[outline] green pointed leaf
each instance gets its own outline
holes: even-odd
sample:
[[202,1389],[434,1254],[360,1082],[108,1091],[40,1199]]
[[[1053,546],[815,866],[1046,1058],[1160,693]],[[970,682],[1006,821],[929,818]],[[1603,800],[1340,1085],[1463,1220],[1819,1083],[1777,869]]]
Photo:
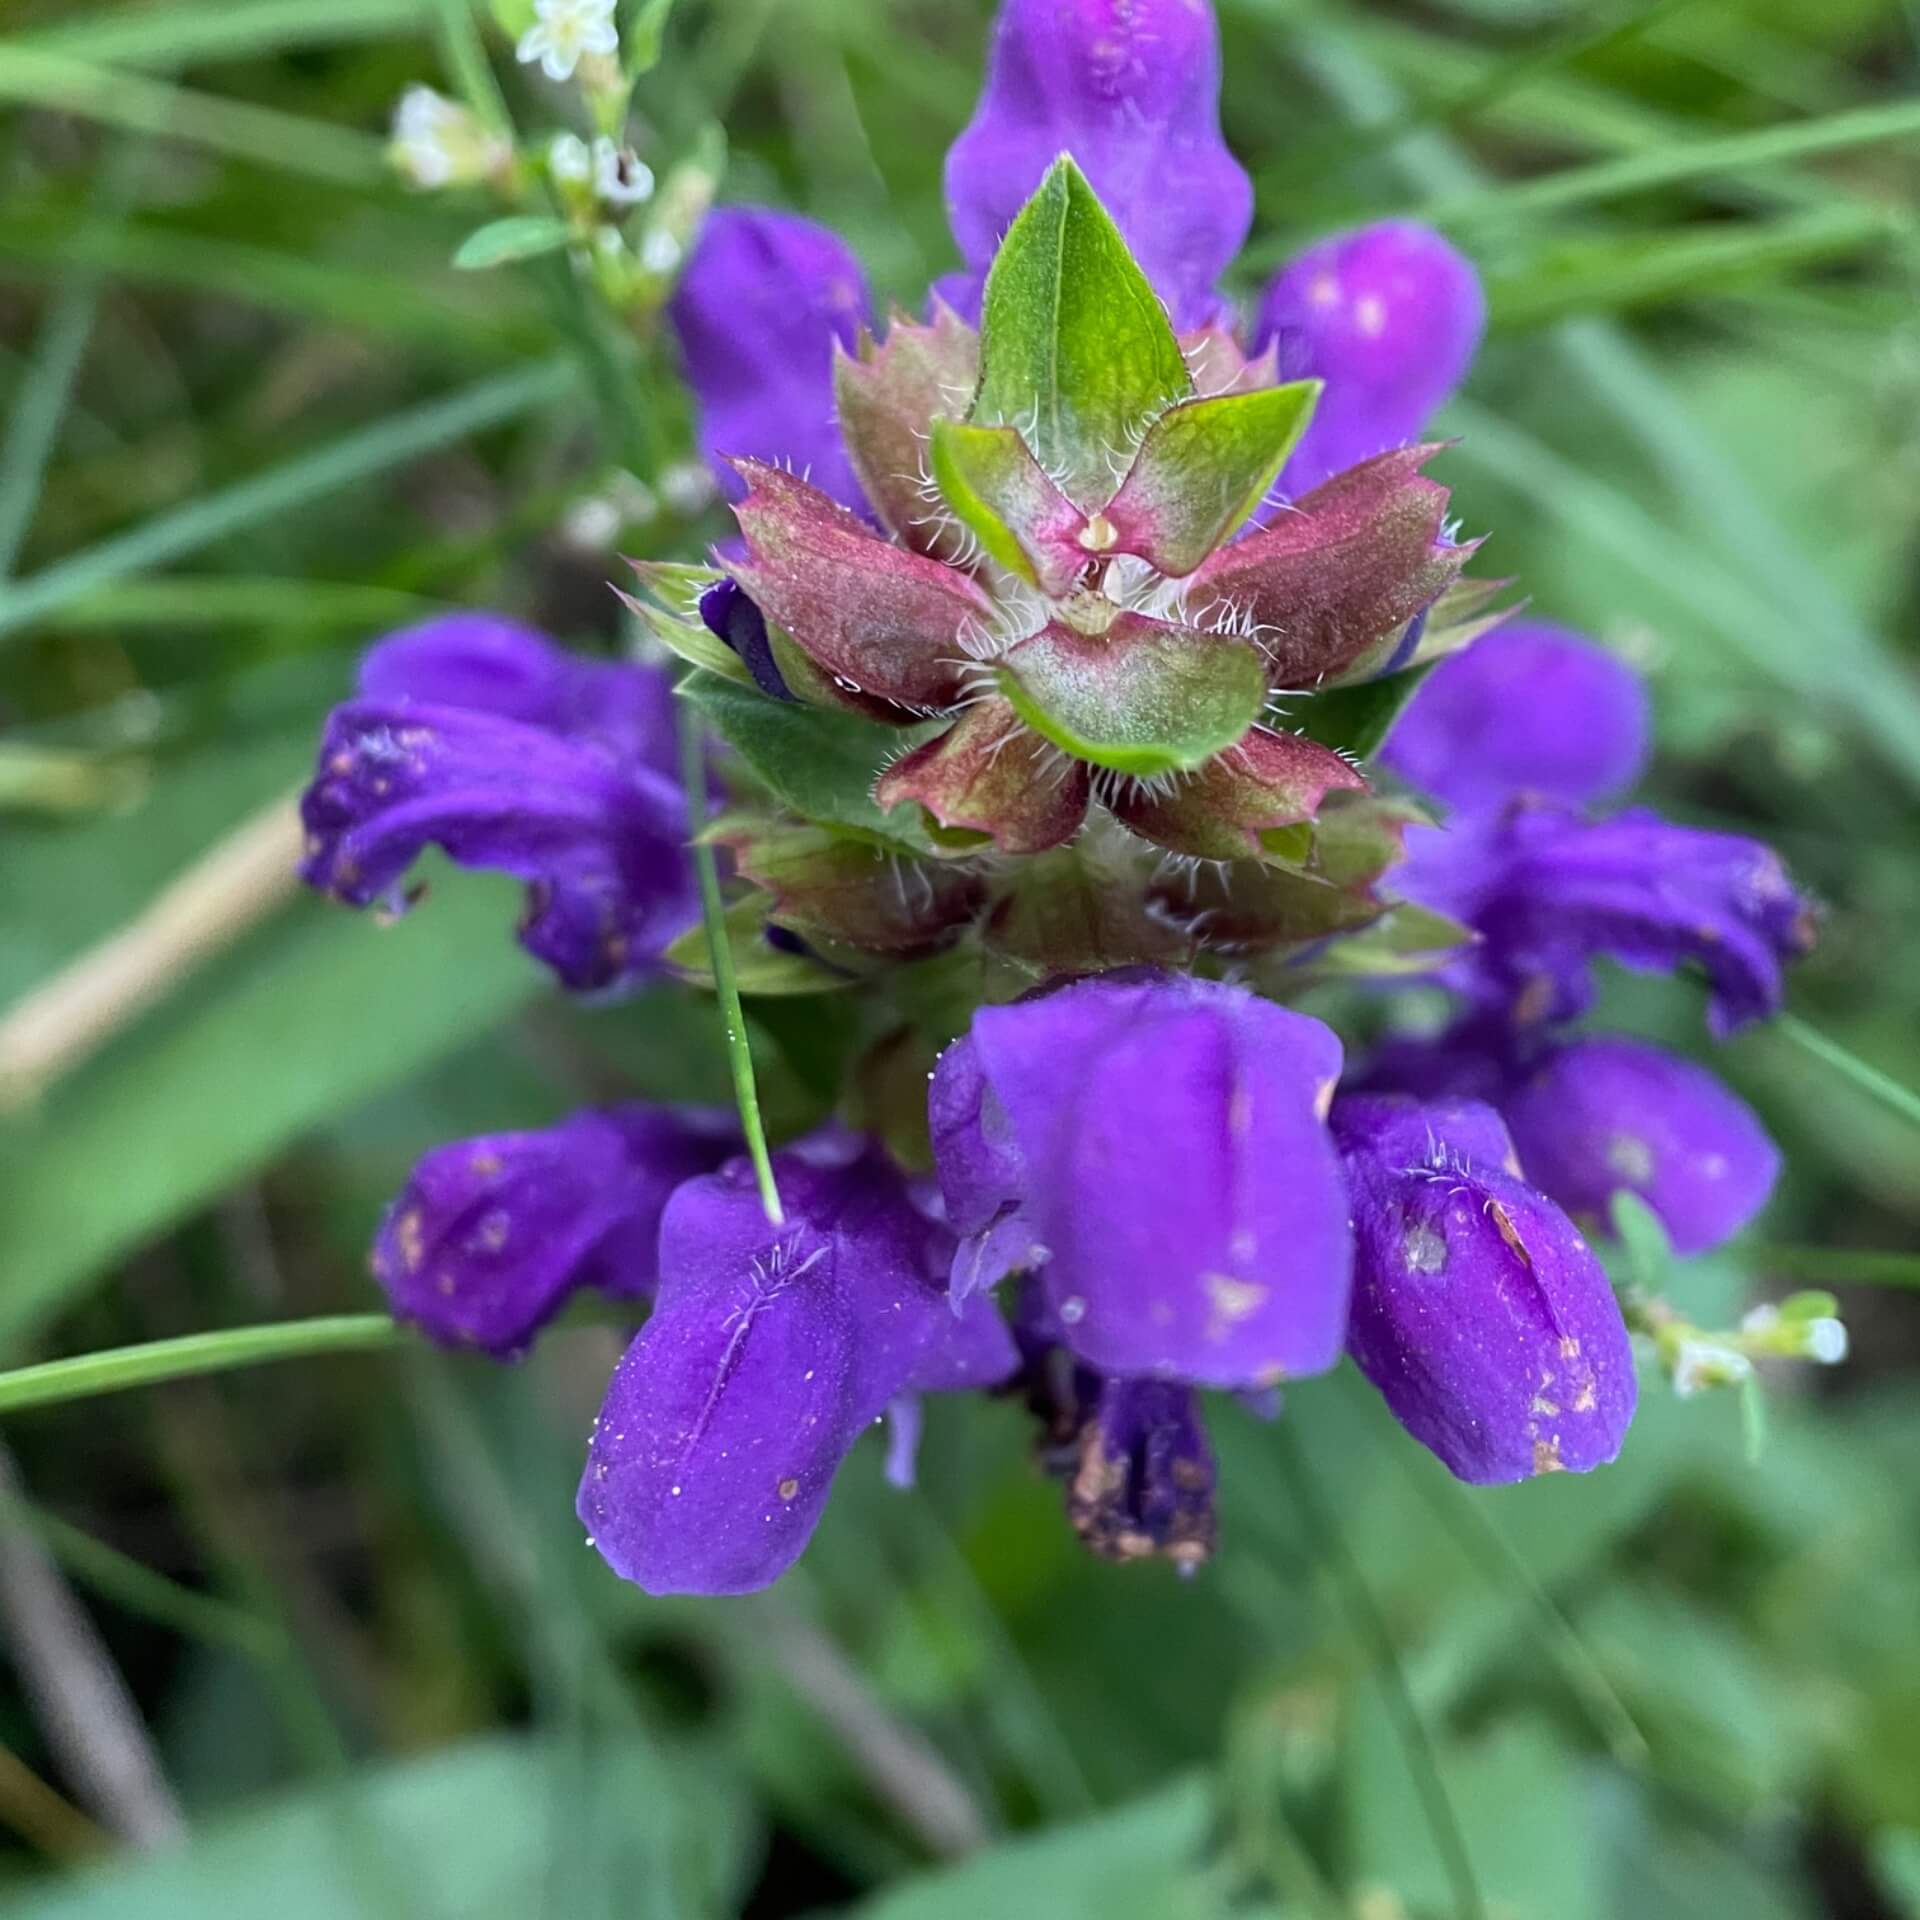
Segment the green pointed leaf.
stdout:
[[1288,709],[1288,719],[1313,740],[1363,759],[1378,752],[1435,662],[1429,660],[1406,670],[1350,686],[1324,691]]
[[1087,523],[1081,512],[1060,492],[1013,429],[937,419],[932,422],[930,453],[933,477],[950,509],[978,538],[989,557],[1006,570],[1050,593],[1063,593],[1094,556],[1079,538]]
[[1243,737],[1264,707],[1267,691],[1264,662],[1250,645],[1122,612],[1103,635],[1089,636],[1056,621],[1014,648],[997,669],[1000,687],[1025,723],[1077,759],[1143,778],[1196,767]]
[[1076,503],[1091,510],[1114,493],[1115,465],[1159,412],[1192,394],[1191,377],[1166,312],[1108,213],[1070,156],[1061,156],[1010,228],[989,272],[983,297],[980,384],[970,418],[982,425],[1013,425],[1025,433],[1037,458]]
[[488,223],[468,235],[453,255],[453,265],[461,270],[480,271],[558,251],[567,244],[570,230],[565,222],[550,215],[512,216]]
[[1306,380],[1253,391],[1228,393],[1184,403],[1163,414],[1147,434],[1124,485],[1106,510],[1120,551],[1138,555],[1172,577],[1188,575],[1250,516],[1270,489],[1313,416],[1323,383]]
[[929,849],[915,809],[903,806],[887,814],[872,799],[873,782],[894,754],[925,739],[934,728],[904,729],[882,726],[849,713],[774,700],[747,686],[702,673],[694,675],[681,690],[774,798],[807,820],[839,826],[877,844],[924,854]]

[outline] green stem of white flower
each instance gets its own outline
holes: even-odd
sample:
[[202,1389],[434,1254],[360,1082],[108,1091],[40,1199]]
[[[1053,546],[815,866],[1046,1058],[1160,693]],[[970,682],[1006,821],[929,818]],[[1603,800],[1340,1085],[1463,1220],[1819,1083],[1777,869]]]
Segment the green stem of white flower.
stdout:
[[[716,859],[712,846],[696,838],[693,847],[705,930],[739,1118],[767,1218],[777,1225],[785,1220],[773,1170],[759,1104],[755,1075],[721,896]],[[704,739],[697,713],[686,700],[675,701],[680,742],[683,784],[688,797],[690,824],[697,824],[705,815],[708,790]]]

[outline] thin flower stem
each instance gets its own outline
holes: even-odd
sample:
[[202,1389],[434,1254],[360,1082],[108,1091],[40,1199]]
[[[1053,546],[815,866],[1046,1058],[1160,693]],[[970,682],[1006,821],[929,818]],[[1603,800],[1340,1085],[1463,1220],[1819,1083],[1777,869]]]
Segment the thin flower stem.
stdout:
[[407,1335],[385,1312],[326,1316],[189,1335],[36,1364],[0,1373],[0,1414],[103,1395],[159,1383],[281,1360],[352,1351],[376,1350],[399,1344]]
[[1499,1527],[1457,1483],[1427,1471],[1408,1449],[1396,1449],[1410,1480],[1449,1531],[1460,1550],[1492,1589],[1514,1593],[1536,1618],[1543,1644],[1616,1762],[1633,1772],[1643,1770],[1649,1761],[1649,1744],[1628,1708],[1566,1613]]
[[1344,1599],[1350,1623],[1369,1649],[1387,1706],[1399,1731],[1408,1768],[1451,1888],[1458,1920],[1487,1920],[1487,1910],[1460,1823],[1440,1769],[1437,1753],[1414,1700],[1389,1627],[1358,1564],[1323,1500],[1294,1436],[1283,1427],[1276,1432],[1277,1451],[1303,1522]]
[[[785,1221],[763,1127],[752,1058],[725,919],[715,854],[711,845],[696,837],[692,847],[701,898],[703,919],[739,1118],[767,1217],[776,1225]],[[683,784],[688,796],[690,820],[704,816],[708,794],[705,745],[697,713],[686,700],[676,700]]]
[[1780,1014],[1776,1025],[1779,1031],[1902,1117],[1920,1126],[1920,1096],[1793,1014]]

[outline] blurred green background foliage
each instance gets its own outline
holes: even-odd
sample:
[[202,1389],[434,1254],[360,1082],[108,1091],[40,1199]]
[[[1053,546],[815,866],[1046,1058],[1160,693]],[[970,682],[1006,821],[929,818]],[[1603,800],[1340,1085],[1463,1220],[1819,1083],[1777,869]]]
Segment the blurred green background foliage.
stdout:
[[[1920,583],[1920,9],[1903,0],[1221,0],[1227,133],[1259,188],[1242,294],[1294,244],[1403,210],[1441,223],[1487,274],[1494,324],[1443,462],[1462,516],[1544,616],[1594,633],[1649,674],[1660,728],[1650,798],[1677,817],[1772,839],[1829,910],[1787,1026],[1744,1036],[1717,1059],[1789,1151],[1763,1240],[1651,1276],[1707,1326],[1803,1283],[1842,1293],[1856,1357],[1835,1374],[1768,1384],[1762,1424],[1730,1394],[1677,1403],[1655,1377],[1622,1464],[1590,1478],[1472,1494],[1406,1442],[1349,1372],[1299,1387],[1277,1428],[1222,1410],[1223,1553],[1196,1581],[1084,1559],[1008,1405],[933,1408],[919,1497],[892,1495],[863,1446],[802,1569],[752,1602],[649,1602],[582,1549],[571,1493],[615,1334],[581,1325],[509,1372],[400,1345],[9,1416],[0,1461],[7,1662],[0,1662],[0,1907],[24,1920],[175,1916],[791,1916],[1388,1920],[1484,1911],[1518,1920],[1914,1920],[1920,1899],[1920,1098]],[[716,1032],[668,991],[609,1009],[560,1005],[509,941],[510,888],[436,867],[426,908],[388,930],[278,887],[243,838],[297,782],[365,641],[439,607],[498,604],[585,645],[615,641],[614,554],[693,555],[721,522],[681,485],[691,425],[664,346],[608,332],[554,261],[456,272],[485,198],[405,191],[384,160],[385,122],[408,83],[457,85],[473,22],[459,0],[14,0],[0,25],[0,1010],[47,983],[223,842],[239,905],[205,963],[74,1059],[17,1081],[0,1128],[0,1366],[241,1323],[374,1307],[363,1251],[382,1205],[429,1143],[543,1121],[612,1086],[675,1099],[727,1097]],[[726,153],[722,196],[795,205],[848,233],[883,293],[911,305],[949,260],[939,166],[976,93],[988,13],[980,0],[681,0],[635,102],[640,148],[657,170]],[[120,1674],[138,1777],[90,1785],[49,1720],[45,1607],[91,1619],[79,1671]],[[769,1007],[754,1035],[777,1122],[818,1111],[818,1016]],[[1697,1051],[1697,1002],[1615,979],[1607,1019]],[[492,60],[523,130],[544,135],[563,109],[488,27]]]

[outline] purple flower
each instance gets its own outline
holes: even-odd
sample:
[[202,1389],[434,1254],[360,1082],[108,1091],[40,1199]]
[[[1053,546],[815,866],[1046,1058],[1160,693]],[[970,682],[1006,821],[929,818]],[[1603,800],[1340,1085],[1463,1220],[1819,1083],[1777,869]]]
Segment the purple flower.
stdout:
[[595,1428],[577,1509],[595,1544],[615,1571],[653,1593],[740,1593],[768,1585],[798,1557],[818,1520],[834,1473],[862,1431],[902,1394],[994,1385],[1018,1364],[1009,1334],[984,1297],[957,1316],[944,1291],[952,1237],[915,1205],[906,1182],[876,1153],[792,1151],[776,1156],[775,1169],[787,1217],[776,1226],[763,1213],[750,1167],[742,1160],[681,1186],[668,1205],[660,1235],[660,1280],[654,1313],[619,1363]]
[[1485,811],[1521,795],[1581,806],[1611,797],[1632,785],[1644,766],[1648,745],[1648,702],[1640,676],[1593,643],[1562,628],[1528,623],[1500,628],[1438,664],[1402,714],[1380,758],[1409,782],[1457,810]]
[[1492,1109],[1470,1102],[1428,1105],[1390,1098],[1351,1095],[1335,1103],[1331,1123],[1344,1155],[1353,1198],[1355,1281],[1348,1349],[1402,1424],[1462,1479],[1481,1484],[1511,1482],[1558,1470],[1585,1471],[1615,1458],[1635,1409],[1636,1387],[1629,1338],[1604,1270],[1564,1213],[1518,1178],[1506,1130]]
[[1485,302],[1474,267],[1435,231],[1411,222],[1387,222],[1319,243],[1296,257],[1269,283],[1253,334],[1255,350],[1277,345],[1281,380],[1315,377],[1327,383],[1311,425],[1285,469],[1286,490],[1297,497],[1352,464],[1415,439],[1464,377],[1485,327]]
[[1660,1217],[1677,1252],[1690,1255],[1720,1245],[1742,1229],[1767,1202],[1780,1168],[1779,1152],[1750,1109],[1703,1068],[1635,1040],[1593,1035],[1553,1048],[1518,1080],[1501,1104],[1527,1176],[1571,1211],[1607,1218],[1613,1193],[1634,1192]]
[[1117,1561],[1161,1556],[1190,1571],[1209,1558],[1215,1542],[1215,1464],[1194,1391],[1166,1381],[1109,1379],[1101,1384],[1091,1416],[1083,1427],[1067,1495],[1069,1517],[1083,1543],[1099,1556]]
[[403,911],[411,902],[402,882],[416,858],[431,843],[461,865],[513,873],[529,887],[520,941],[571,989],[600,989],[643,977],[697,910],[686,846],[688,808],[674,772],[672,697],[666,678],[652,667],[578,660],[538,634],[496,617],[460,615],[429,623],[381,642],[362,662],[359,695],[332,713],[301,813],[309,836],[303,877],[348,904]]
[[996,26],[986,84],[974,118],[949,152],[945,176],[950,223],[967,267],[940,289],[967,318],[976,317],[986,270],[1005,231],[1058,154],[1072,153],[1182,330],[1206,325],[1220,310],[1215,284],[1244,241],[1252,214],[1252,185],[1221,139],[1218,120],[1219,56],[1215,21],[1205,0],[1006,0]]
[[1320,1023],[1228,986],[1153,973],[1099,976],[976,1014],[970,1034],[942,1057],[931,1096],[936,1151],[951,1218],[962,1232],[990,1233],[1010,1219],[1038,1268],[1042,1292],[1065,1342],[1089,1367],[1120,1376],[1160,1376],[1202,1385],[1249,1386],[1326,1369],[1339,1354],[1351,1258],[1340,1168],[1321,1118],[1342,1062],[1338,1039]]
[[834,424],[833,360],[836,343],[851,349],[872,311],[862,269],[844,242],[829,230],[796,216],[755,208],[725,208],[709,216],[668,310],[699,407],[701,448],[727,496],[737,499],[745,489],[728,462],[740,456],[787,463],[841,503],[860,510],[865,503]]
[[515,1358],[576,1292],[589,1286],[617,1299],[643,1300],[653,1289],[660,1217],[674,1188],[738,1150],[732,1117],[630,1105],[578,1113],[552,1129],[478,1137],[436,1148],[419,1163],[382,1224],[371,1262],[396,1318],[413,1323],[441,1345],[478,1347],[500,1358]]
[[1523,1026],[1575,1017],[1592,999],[1591,961],[1602,953],[1638,970],[1669,973],[1687,964],[1700,966],[1710,982],[1709,1027],[1718,1037],[1778,1009],[1784,992],[1783,966],[1812,942],[1812,913],[1770,848],[1746,838],[1678,826],[1637,808],[1597,822],[1560,808],[1517,805],[1495,816],[1458,816],[1447,830],[1413,829],[1407,834],[1408,860],[1395,879],[1405,896],[1466,923],[1480,935],[1480,944],[1449,970],[1452,981],[1486,1004],[1505,1007]]

